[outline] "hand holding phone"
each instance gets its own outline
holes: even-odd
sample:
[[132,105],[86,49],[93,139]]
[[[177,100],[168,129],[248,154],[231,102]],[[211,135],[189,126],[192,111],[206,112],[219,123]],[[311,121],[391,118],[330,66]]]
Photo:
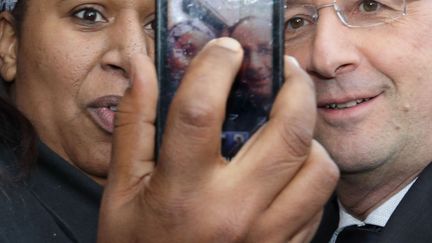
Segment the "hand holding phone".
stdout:
[[243,1],[211,0],[172,0],[165,2],[160,0],[158,9],[162,12],[158,19],[158,72],[160,83],[160,98],[158,128],[158,145],[161,141],[167,113],[173,97],[191,61],[207,42],[216,38],[226,36],[236,39],[242,46],[244,51],[244,59],[231,91],[226,108],[226,117],[221,134],[221,154],[230,160],[258,128],[267,121],[270,109],[277,92],[282,82],[283,49],[282,38],[283,34],[282,13],[282,4],[280,0]]
[[333,191],[337,181],[337,168],[323,148],[312,140],[317,108],[312,81],[307,74],[287,59],[285,66],[285,82],[274,103],[268,123],[258,131],[229,164],[220,155],[220,131],[224,117],[224,108],[231,84],[241,64],[242,52],[237,42],[227,38],[221,38],[207,45],[190,66],[175,97],[169,113],[164,141],[157,164],[154,155],[154,124],[157,95],[156,75],[151,65],[152,60],[142,55],[132,61],[132,86],[125,94],[118,109],[113,140],[113,153],[108,181],[105,187],[100,213],[98,242],[108,243],[127,242],[270,242],[309,242],[320,220],[320,210]]

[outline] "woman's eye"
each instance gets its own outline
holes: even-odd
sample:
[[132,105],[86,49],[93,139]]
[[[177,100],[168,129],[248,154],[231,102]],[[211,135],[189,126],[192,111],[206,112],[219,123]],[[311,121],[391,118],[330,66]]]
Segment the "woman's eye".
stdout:
[[157,27],[156,22],[156,20],[154,20],[144,26],[144,29],[149,32],[152,33],[154,33],[155,32]]
[[96,23],[101,22],[107,22],[106,18],[97,10],[93,8],[85,8],[79,10],[74,13],[74,16],[84,21],[88,22],[92,22]]
[[294,31],[305,26],[309,25],[310,23],[309,21],[301,17],[293,17],[287,21],[285,25],[285,29],[288,30]]
[[196,51],[196,46],[192,43],[188,43],[182,46],[183,53],[185,56],[192,57],[195,55]]
[[360,3],[359,10],[362,12],[366,12],[366,13],[370,12],[374,12],[380,9],[381,5],[379,2],[372,0],[365,0]]

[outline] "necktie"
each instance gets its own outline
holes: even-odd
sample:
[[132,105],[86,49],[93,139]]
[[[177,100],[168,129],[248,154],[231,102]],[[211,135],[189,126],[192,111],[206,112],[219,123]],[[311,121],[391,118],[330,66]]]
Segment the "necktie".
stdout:
[[358,226],[356,225],[345,227],[338,235],[335,243],[376,243],[378,242],[379,234],[381,231],[383,227],[374,225],[367,224],[363,226]]

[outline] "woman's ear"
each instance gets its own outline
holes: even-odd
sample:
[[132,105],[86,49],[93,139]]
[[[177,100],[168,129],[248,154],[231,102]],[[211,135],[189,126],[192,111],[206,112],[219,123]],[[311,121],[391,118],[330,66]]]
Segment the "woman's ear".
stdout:
[[0,73],[4,81],[8,82],[12,82],[15,78],[16,74],[16,70],[17,44],[17,35],[16,31],[15,20],[11,13],[6,11],[0,12]]

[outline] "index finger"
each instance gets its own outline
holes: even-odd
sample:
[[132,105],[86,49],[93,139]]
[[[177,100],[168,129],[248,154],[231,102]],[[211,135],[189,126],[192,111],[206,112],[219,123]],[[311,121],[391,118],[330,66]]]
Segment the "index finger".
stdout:
[[113,134],[112,157],[109,178],[111,184],[124,186],[135,185],[137,181],[141,180],[144,175],[153,172],[154,162],[155,128],[156,111],[158,92],[156,74],[152,60],[144,55],[139,54],[132,58],[131,63],[131,71],[132,85],[125,93],[123,97],[116,113],[114,134]]
[[316,110],[315,91],[312,81],[308,75],[295,64],[289,56],[285,60],[285,82],[280,91],[273,106],[269,120],[243,147],[232,161],[231,165],[235,166],[237,174],[245,176],[241,183],[251,185],[254,190],[254,196],[261,198],[266,198],[262,206],[265,208],[293,177],[304,163],[309,153],[312,140],[316,116]]
[[200,52],[190,65],[172,102],[169,112],[163,137],[158,165],[158,171],[166,172],[166,178],[174,180],[188,178],[191,182],[193,177],[202,176],[205,170],[215,166],[215,160],[223,160],[220,154],[220,137],[222,125],[225,115],[225,106],[232,83],[240,67],[242,58],[242,49],[238,42],[230,38],[221,38],[212,41]]

